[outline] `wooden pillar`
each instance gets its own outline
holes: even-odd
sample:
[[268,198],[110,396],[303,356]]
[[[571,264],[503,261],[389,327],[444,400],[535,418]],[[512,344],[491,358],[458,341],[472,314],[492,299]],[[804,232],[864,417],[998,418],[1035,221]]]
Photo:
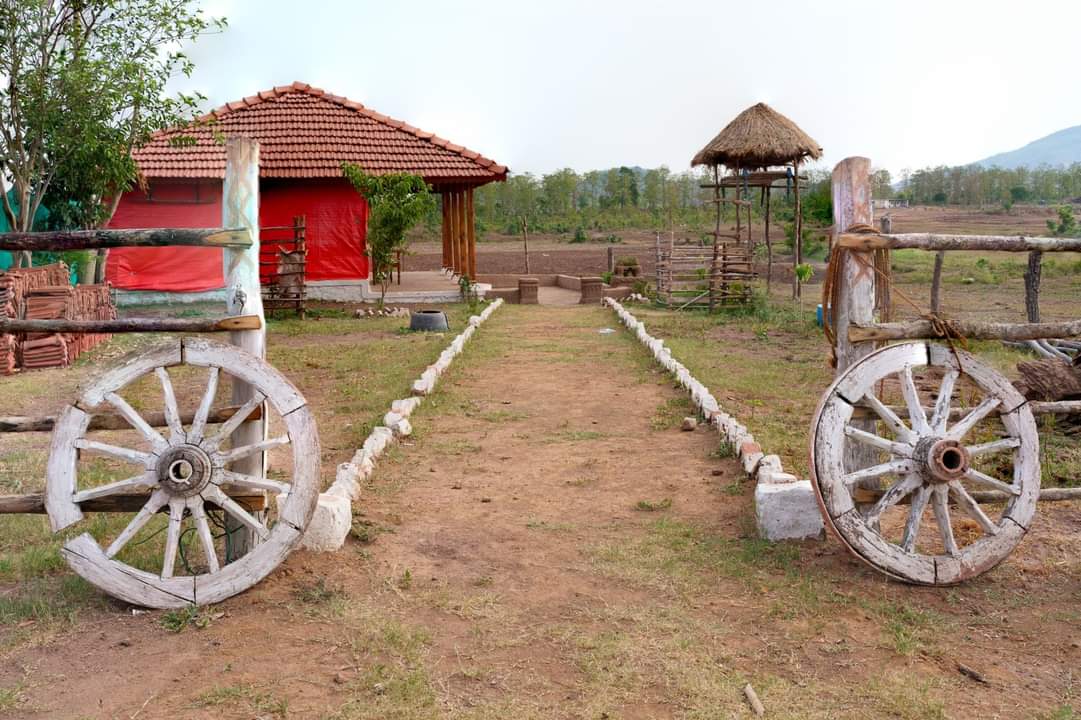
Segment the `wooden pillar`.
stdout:
[[[240,249],[226,248],[223,252],[227,315],[258,315],[261,327],[257,330],[234,331],[230,333],[230,342],[257,357],[265,358],[265,324],[259,273],[259,144],[249,138],[233,137],[226,141],[226,166],[223,190],[223,227],[230,228],[244,227],[249,231],[252,241],[251,247]],[[253,444],[267,439],[266,406],[259,420],[243,423],[231,436],[232,447]],[[241,556],[254,547],[255,535],[228,516],[227,528],[231,537],[229,561]],[[235,461],[232,465],[232,471],[261,478],[266,474],[266,452]],[[232,401],[234,405],[242,405],[255,395],[254,387],[233,378]]]
[[474,197],[474,192],[473,188],[468,188],[467,193],[466,223],[467,233],[467,238],[469,249],[469,276],[474,282],[477,275],[476,248],[475,214]]
[[447,205],[447,230],[448,234],[449,266],[455,275],[459,272],[457,243],[455,225],[456,221],[455,204],[455,192],[453,186],[450,186],[445,193],[445,198]]
[[441,224],[442,246],[442,268],[445,269],[451,267],[450,249],[448,218],[448,194],[444,189],[441,193]]
[[462,227],[462,187],[454,187],[454,203],[453,207],[454,217],[454,223],[450,226],[454,228],[454,254],[457,259],[457,263],[454,267],[454,271],[456,275],[461,276],[465,274],[467,261],[465,242],[461,239],[465,234],[465,228]]
[[[875,343],[851,343],[847,337],[850,324],[868,324],[874,321],[875,285],[873,252],[850,249],[841,253],[838,259],[841,263],[835,302],[832,315],[835,320],[834,330],[836,337],[836,373],[839,374],[873,351]],[[841,233],[856,224],[873,224],[871,198],[870,159],[862,157],[849,157],[835,167],[832,174],[833,221],[836,232]],[[845,451],[845,465],[850,471],[875,464],[876,450],[852,443]],[[870,432],[874,432],[875,420],[853,418],[850,424],[855,428]],[[861,487],[876,489],[881,482],[877,479],[860,482]]]
[[[850,249],[843,254],[837,297],[837,306],[833,312],[836,322],[835,331],[837,339],[837,373],[841,372],[874,350],[873,343],[849,343],[848,330],[850,324],[873,324],[874,291],[873,252]],[[852,157],[844,160],[833,169],[832,179],[833,221],[837,233],[842,233],[855,224],[872,224],[870,180],[870,159],[861,157]]]
[[[793,300],[801,298],[802,291],[801,282],[798,275],[795,271],[796,266],[802,264],[802,221],[799,176],[799,158],[797,157],[793,163],[794,211],[794,260]],[[837,212],[835,205],[834,218],[836,224]],[[843,165],[846,161],[841,161]],[[834,173],[838,172],[835,168]]]

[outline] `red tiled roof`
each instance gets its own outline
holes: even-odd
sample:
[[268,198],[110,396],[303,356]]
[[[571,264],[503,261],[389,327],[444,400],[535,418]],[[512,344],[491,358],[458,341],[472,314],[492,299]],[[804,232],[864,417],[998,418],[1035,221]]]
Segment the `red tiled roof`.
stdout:
[[245,135],[260,142],[260,176],[270,178],[316,178],[341,177],[341,162],[354,162],[370,173],[409,172],[423,176],[429,183],[454,182],[478,184],[505,179],[508,168],[458,145],[371,110],[358,103],[299,82],[225,104],[187,127],[156,132],[150,142],[132,153],[146,178],[223,178],[226,163],[222,136]]

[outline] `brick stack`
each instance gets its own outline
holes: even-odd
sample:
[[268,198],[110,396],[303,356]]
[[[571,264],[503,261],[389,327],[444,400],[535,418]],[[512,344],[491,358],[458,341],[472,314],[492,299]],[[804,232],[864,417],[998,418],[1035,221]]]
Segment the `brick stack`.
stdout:
[[[7,273],[0,273],[0,315],[25,319],[116,319],[116,312],[107,285],[87,285],[71,286],[67,266],[61,263],[35,268],[13,270]],[[30,369],[68,366],[81,354],[110,337],[102,334],[64,334],[30,333],[24,336],[0,335],[0,374],[10,374],[19,367]]]

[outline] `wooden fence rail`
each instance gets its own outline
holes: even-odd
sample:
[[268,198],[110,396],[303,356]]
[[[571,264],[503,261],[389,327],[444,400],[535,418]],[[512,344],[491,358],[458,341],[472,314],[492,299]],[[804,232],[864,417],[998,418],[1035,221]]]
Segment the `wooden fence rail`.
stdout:
[[1081,238],[1068,238],[978,235],[937,234],[929,233],[886,234],[874,233],[843,233],[838,236],[836,244],[841,247],[861,251],[881,249],[918,249],[932,251],[961,250],[1026,252],[1081,252]]
[[155,229],[94,230],[20,233],[0,233],[0,250],[17,251],[64,251],[103,248],[126,247],[197,246],[213,247],[250,248],[253,242],[249,231],[243,228],[220,228],[180,229],[161,228]]
[[[992,340],[1019,341],[1062,338],[1081,336],[1081,320],[1040,323],[1001,323],[954,320],[949,322],[949,330],[961,338],[977,340]],[[849,325],[848,340],[854,343],[895,340],[943,338],[942,333],[927,319],[907,322]]]

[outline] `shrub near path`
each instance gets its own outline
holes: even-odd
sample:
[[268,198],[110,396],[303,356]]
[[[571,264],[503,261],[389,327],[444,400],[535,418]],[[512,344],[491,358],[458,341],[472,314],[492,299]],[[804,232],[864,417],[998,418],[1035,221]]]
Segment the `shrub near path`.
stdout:
[[[416,434],[378,467],[356,517],[354,537],[335,555],[296,554],[265,583],[182,624],[160,613],[132,616],[118,606],[79,632],[9,654],[0,682],[5,710],[13,717],[380,718],[689,718],[750,717],[741,688],[752,681],[771,718],[1072,717],[1072,669],[1081,657],[1077,603],[1080,514],[1070,506],[1039,526],[1017,554],[995,571],[958,589],[911,588],[887,581],[848,558],[834,542],[768,545],[752,537],[750,487],[711,431],[679,432],[685,397],[627,333],[599,334],[617,320],[603,308],[509,307],[494,316],[414,417]],[[976,671],[986,684],[958,672],[959,664]]]

